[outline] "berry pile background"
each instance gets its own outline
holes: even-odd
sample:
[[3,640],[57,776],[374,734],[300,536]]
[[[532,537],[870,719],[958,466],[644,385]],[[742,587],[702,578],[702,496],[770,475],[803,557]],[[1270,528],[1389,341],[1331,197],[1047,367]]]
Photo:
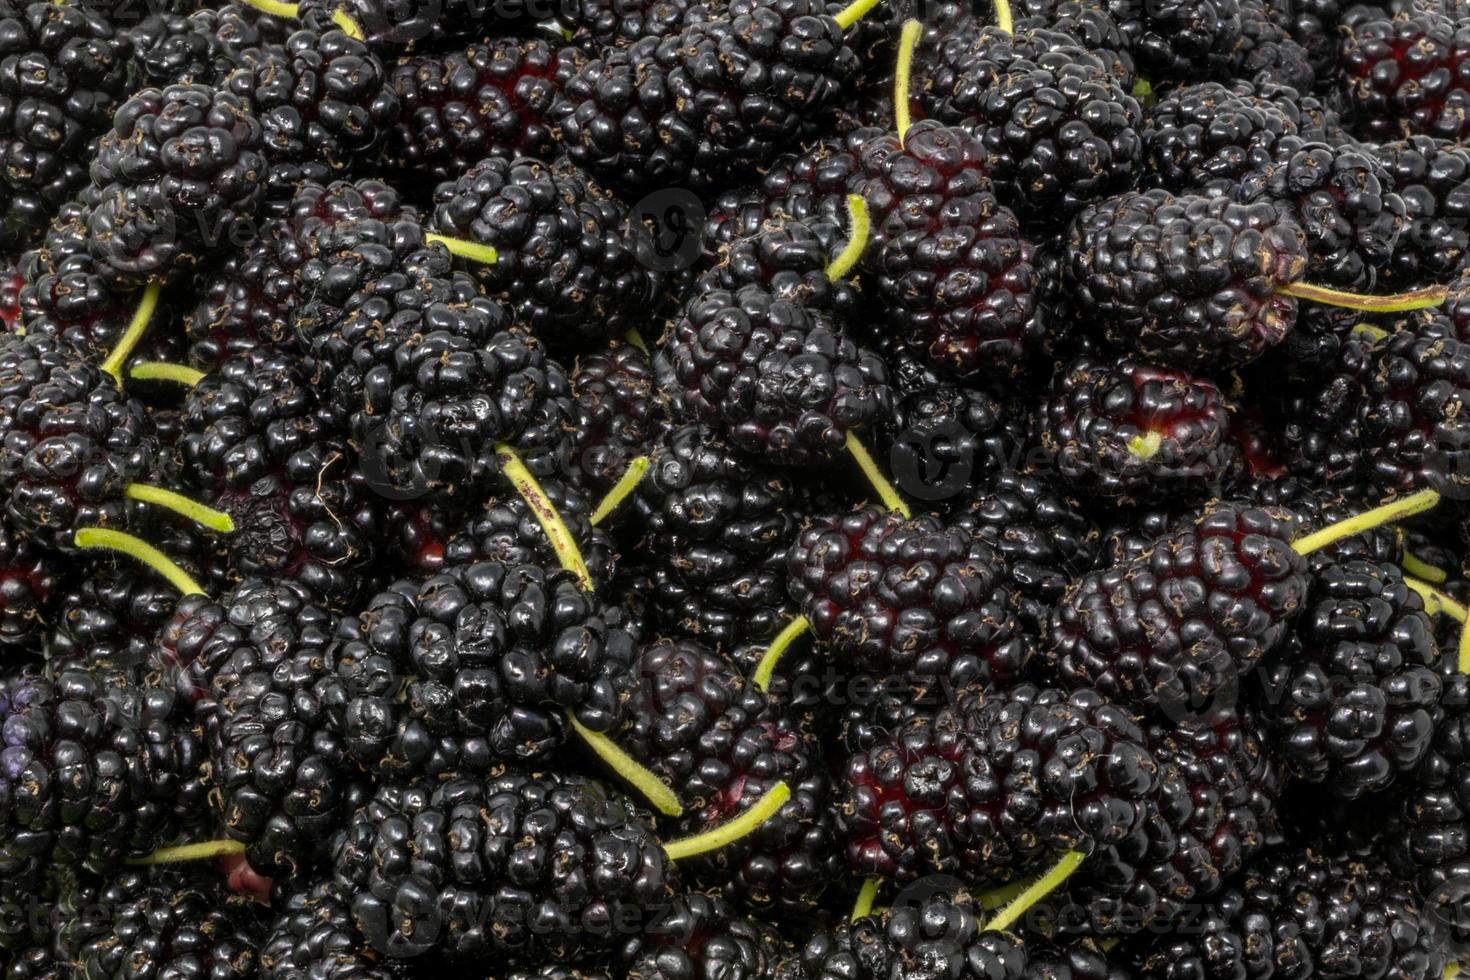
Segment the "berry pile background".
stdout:
[[553,0],[0,1],[0,980],[1309,980],[1452,980],[1470,961],[1470,11],[1461,0]]

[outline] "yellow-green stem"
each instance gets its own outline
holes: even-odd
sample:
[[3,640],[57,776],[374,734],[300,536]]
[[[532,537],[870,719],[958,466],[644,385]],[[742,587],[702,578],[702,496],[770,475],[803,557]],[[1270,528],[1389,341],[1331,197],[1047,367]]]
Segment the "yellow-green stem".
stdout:
[[1034,905],[1061,885],[1085,860],[1086,855],[1079,851],[1068,851],[1054,867],[1026,888],[983,927],[987,931],[1002,931],[1013,925]]
[[650,804],[661,813],[673,817],[681,816],[682,807],[673,791],[650,771],[635,760],[607,736],[589,729],[579,721],[568,710],[567,719],[589,748],[626,782],[635,787]]
[[202,371],[186,365],[167,362],[140,362],[131,368],[129,375],[131,379],[148,381],[153,380],[174,382],[190,387],[196,386],[207,374]]
[[641,334],[636,328],[631,328],[624,334],[624,339],[633,346],[644,353],[648,353],[648,346]]
[[498,252],[494,247],[463,239],[454,238],[434,233],[430,233],[423,236],[427,242],[442,244],[452,255],[483,264],[492,265],[498,261]]
[[853,432],[849,431],[846,436],[846,447],[853,458],[885,506],[890,510],[898,512],[906,519],[912,517],[909,507],[882,473],[872,456]]
[[242,0],[245,4],[269,15],[289,19],[299,19],[299,9],[297,4],[284,2],[280,0]]
[[130,534],[105,528],[90,527],[78,529],[74,534],[74,545],[81,549],[99,549],[116,551],[127,555],[141,562],[162,576],[183,595],[206,594],[203,588],[178,565],[153,546]]
[[1447,287],[1442,285],[1427,287],[1402,293],[1380,296],[1353,293],[1301,282],[1297,282],[1281,287],[1279,291],[1287,295],[1328,305],[1368,312],[1404,312],[1435,307],[1441,304],[1448,295]]
[[1458,643],[1457,658],[1457,672],[1464,674],[1470,674],[1470,622],[1467,622],[1462,628]]
[[877,6],[879,0],[856,0],[834,15],[834,19],[844,31],[848,29],[870,11]]
[[809,620],[804,616],[799,615],[786,625],[774,639],[758,664],[753,676],[753,680],[758,689],[763,692],[768,691],[772,676],[779,661],[791,644],[809,628]]
[[595,527],[612,514],[636,488],[648,470],[650,463],[649,456],[641,455],[631,460],[623,475],[599,502],[590,517],[590,523]]
[[1012,11],[1008,0],[994,0],[994,4],[996,19],[996,26],[1009,35],[1014,31]]
[[592,591],[594,587],[590,574],[574,538],[554,506],[536,479],[512,447],[503,443],[496,446],[503,473],[530,507],[547,536],[554,551],[563,567],[572,573],[585,590]]
[[365,35],[356,21],[344,8],[339,7],[333,12],[332,20],[335,25],[351,38],[359,41],[364,40]]
[[1021,881],[998,887],[979,895],[976,899],[984,910],[990,911],[1000,908],[1015,900],[1029,886],[1029,882]]
[[1355,516],[1320,529],[1293,542],[1293,548],[1303,556],[1341,540],[1388,523],[1431,510],[1439,503],[1440,496],[1435,490],[1428,489],[1376,507]]
[[148,484],[132,483],[127,486],[125,494],[128,498],[163,507],[216,532],[229,534],[235,531],[234,521],[229,514],[207,506],[176,492]]
[[894,99],[895,127],[901,147],[911,124],[910,86],[914,53],[922,32],[922,26],[918,20],[908,19],[902,26],[897,56],[894,83]]
[[161,848],[145,856],[126,859],[125,863],[134,866],[145,866],[196,861],[244,853],[247,847],[244,843],[232,840],[215,840],[191,844]]
[[121,382],[121,369],[146,332],[159,300],[161,288],[157,283],[150,283],[142,292],[139,303],[123,335],[102,364],[102,370]]
[[1470,612],[1454,598],[1426,583],[1406,575],[1405,584],[1420,596],[1424,603],[1425,611],[1431,616],[1444,614],[1464,624],[1470,616]]
[[847,208],[849,219],[849,236],[842,250],[826,267],[825,273],[829,281],[835,282],[845,278],[856,264],[865,248],[869,237],[870,227],[869,212],[864,200],[860,194],[849,194],[847,198]]
[[1351,328],[1350,332],[1356,334],[1360,334],[1369,338],[1372,343],[1376,343],[1380,342],[1389,336],[1388,331],[1374,325],[1365,323],[1360,323],[1355,325]]
[[791,795],[788,785],[783,780],[771,788],[749,810],[719,826],[699,834],[666,843],[664,849],[667,856],[674,862],[719,849],[748,835],[776,813]]
[[850,915],[850,920],[855,921],[870,914],[877,894],[878,886],[878,879],[870,878],[865,880],[861,887]]
[[1438,586],[1448,580],[1448,574],[1445,570],[1432,565],[1420,559],[1412,553],[1405,549],[1402,561],[1402,566],[1407,573],[1417,578]]

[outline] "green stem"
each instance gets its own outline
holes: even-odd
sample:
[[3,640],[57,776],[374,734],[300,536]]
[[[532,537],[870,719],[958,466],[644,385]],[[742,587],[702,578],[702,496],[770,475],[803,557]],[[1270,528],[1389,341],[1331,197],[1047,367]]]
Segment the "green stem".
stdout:
[[190,387],[196,386],[207,374],[202,371],[185,365],[167,362],[140,362],[132,367],[128,375],[134,380],[154,380],[175,382]]
[[138,305],[122,337],[102,364],[102,370],[121,382],[121,369],[146,332],[159,300],[161,289],[158,283],[150,283],[143,291]]
[[343,8],[339,7],[332,13],[332,20],[334,24],[352,39],[361,41],[366,37],[355,19]]
[[1291,546],[1300,554],[1306,555],[1341,540],[1390,522],[1431,510],[1439,503],[1440,495],[1430,488],[1379,506],[1347,519],[1328,526],[1294,541]]
[[808,629],[810,624],[807,618],[799,615],[786,625],[774,639],[758,664],[752,680],[760,691],[767,692],[775,667],[790,645]]
[[1065,853],[1053,868],[1026,888],[983,927],[987,931],[1003,931],[1018,921],[1030,908],[1057,888],[1083,863],[1086,855],[1079,851],[1072,850]]
[[870,453],[853,432],[849,431],[846,436],[846,446],[849,452],[884,504],[889,510],[899,512],[906,520],[912,516],[907,505],[882,473]]
[[870,221],[868,209],[862,196],[857,194],[849,194],[847,198],[847,209],[849,217],[849,237],[841,252],[827,266],[825,273],[829,281],[835,282],[845,278],[856,264],[865,248],[869,238],[870,228]]
[[232,840],[215,840],[179,846],[161,848],[145,856],[127,859],[124,863],[134,866],[147,866],[195,861],[230,855],[243,854],[247,848],[244,843]]
[[641,334],[636,328],[629,328],[625,334],[624,339],[633,346],[644,353],[648,353],[648,346]]
[[607,736],[589,729],[579,721],[568,711],[566,715],[569,722],[591,750],[622,778],[637,789],[659,812],[672,817],[680,816],[684,811],[673,791],[650,771],[635,760]]
[[850,916],[850,921],[855,921],[870,914],[877,894],[878,886],[878,879],[870,878],[865,880],[859,892]]
[[748,835],[776,813],[792,794],[788,786],[783,780],[771,788],[748,810],[737,817],[719,826],[699,834],[666,843],[664,847],[665,852],[672,861],[677,861],[719,849]]
[[230,514],[209,507],[173,491],[143,483],[131,483],[124,492],[128,498],[163,507],[214,531],[221,533],[232,533],[236,530],[234,522]]
[[492,265],[498,261],[498,252],[494,247],[463,239],[455,238],[433,233],[423,236],[427,242],[442,244],[453,255],[483,264]]
[[99,549],[116,551],[131,556],[162,576],[183,595],[206,594],[203,588],[178,565],[153,546],[130,534],[105,528],[92,527],[78,529],[74,535],[74,544],[81,549]]
[[1406,575],[1405,584],[1420,596],[1424,603],[1425,611],[1432,616],[1444,614],[1464,624],[1470,617],[1470,612],[1454,598],[1426,583]]
[[1440,585],[1447,581],[1449,575],[1445,570],[1424,562],[1406,549],[1403,556],[1402,565],[1407,573],[1417,578],[1435,585]]
[[242,0],[245,4],[272,16],[290,19],[299,19],[299,9],[297,4],[284,2],[280,0]]
[[856,0],[834,15],[834,19],[844,31],[848,29],[870,11],[877,6],[879,0]]
[[900,146],[902,146],[911,122],[910,87],[914,52],[922,32],[922,26],[917,19],[908,19],[902,26],[897,56],[894,83],[894,96],[895,126]]
[[1444,285],[1427,287],[1402,293],[1380,296],[1353,293],[1301,282],[1295,282],[1279,288],[1280,293],[1333,306],[1368,312],[1405,312],[1438,306],[1447,298],[1448,288]]
[[1012,11],[1008,0],[993,0],[996,18],[996,27],[1008,34],[1012,34],[1014,30]]
[[631,460],[627,469],[624,473],[597,505],[590,518],[590,523],[595,527],[614,512],[633,491],[641,481],[649,468],[650,460],[647,455],[641,455]]
[[594,588],[590,573],[571,533],[549,498],[513,448],[504,443],[496,445],[496,451],[501,463],[503,473],[530,507],[547,536],[555,553],[563,567],[574,575],[584,590],[591,592]]

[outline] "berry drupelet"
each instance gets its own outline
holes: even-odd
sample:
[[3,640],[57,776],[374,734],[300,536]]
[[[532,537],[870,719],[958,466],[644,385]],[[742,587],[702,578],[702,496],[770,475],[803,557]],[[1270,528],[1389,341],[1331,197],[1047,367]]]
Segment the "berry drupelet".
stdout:
[[0,243],[7,247],[27,244],[43,231],[56,208],[87,184],[86,158],[130,90],[128,65],[133,43],[103,13],[82,7],[9,0],[0,8],[0,184],[5,190],[3,212],[0,216]]
[[1456,143],[1425,136],[1414,136],[1403,140],[1379,144],[1376,153],[1395,189],[1405,202],[1409,224],[1394,253],[1391,271],[1395,280],[1407,283],[1428,279],[1443,280],[1452,277],[1470,261],[1470,156],[1470,150]]
[[[206,721],[213,781],[212,795],[223,835],[246,845],[245,855],[254,871],[269,875],[290,875],[325,859],[331,836],[343,825],[363,790],[362,772],[352,764],[347,741],[340,732],[341,689],[328,648],[337,622],[304,587],[286,580],[247,579],[219,602],[224,617],[186,668],[186,676],[202,687],[199,712]],[[213,618],[214,612],[195,612],[191,618]]]
[[156,449],[150,420],[142,405],[128,397],[113,378],[68,344],[45,336],[10,334],[0,341],[0,424],[5,448],[0,453],[0,487],[7,496],[6,513],[19,531],[53,549],[69,549],[76,529],[91,526],[120,528],[128,522],[127,485],[153,474]]
[[354,453],[322,420],[324,412],[300,359],[272,348],[260,347],[226,361],[218,372],[203,379],[188,392],[179,450],[191,483],[214,507],[232,516],[237,531],[227,540],[232,567],[244,575],[278,575],[302,581],[332,607],[352,604],[374,559],[384,517],[382,500],[354,468]]
[[632,460],[648,453],[655,429],[653,370],[648,353],[634,344],[619,339],[578,357],[570,379],[576,410],[576,437],[581,471],[591,486],[600,490],[608,490],[627,472]]
[[1441,664],[1443,684],[1440,706],[1442,712],[1428,753],[1414,773],[1398,786],[1403,791],[1390,800],[1391,823],[1384,835],[1389,861],[1413,882],[1416,892],[1430,909],[1430,915],[1448,929],[1448,946],[1462,957],[1470,948],[1470,907],[1462,885],[1470,871],[1470,836],[1466,832],[1466,815],[1470,810],[1470,676],[1458,669],[1454,656],[1446,656]]
[[1431,621],[1418,594],[1408,587],[1397,564],[1352,559],[1316,561],[1304,608],[1286,642],[1266,659],[1257,680],[1262,717],[1275,753],[1288,777],[1321,785],[1329,792],[1350,799],[1387,787],[1398,775],[1419,765],[1430,748],[1441,692],[1439,654]]
[[302,890],[291,892],[279,906],[277,915],[264,932],[257,956],[261,980],[301,980],[306,977],[339,980],[393,980],[395,969],[392,961],[384,961],[365,945],[352,919],[350,903],[332,881],[319,881]]
[[56,556],[7,524],[0,524],[0,645],[7,649],[38,649],[41,632],[55,622],[53,604],[59,596],[62,585],[62,567]]
[[1370,150],[1352,145],[1336,146],[1288,135],[1277,141],[1267,162],[1241,178],[1233,196],[1242,203],[1268,201],[1286,204],[1306,236],[1309,253],[1308,278],[1346,289],[1371,290],[1377,285],[1379,268],[1388,268],[1409,234],[1409,210],[1403,198],[1395,192],[1393,180]]
[[1166,0],[1145,7],[1111,0],[1106,6],[1117,15],[1120,30],[1137,63],[1139,74],[1155,83],[1170,81],[1195,81],[1228,70],[1233,53],[1240,43],[1243,29],[1238,0]]
[[1175,196],[1158,189],[1122,195],[1082,211],[1071,227],[1067,241],[1066,274],[1082,314],[1095,319],[1108,341],[1154,359],[1179,366],[1224,368],[1252,360],[1285,338],[1295,323],[1297,300],[1280,289],[1301,279],[1308,264],[1306,236],[1286,207],[1266,200],[1244,205],[1222,197],[1194,195]]
[[1037,295],[1039,285],[1034,248],[1023,236],[1017,217],[996,199],[986,168],[987,154],[980,140],[964,129],[919,121],[900,140],[895,136],[876,137],[863,145],[863,194],[873,215],[873,236],[869,251],[892,329],[898,336],[921,338],[933,363],[951,376],[1014,377],[1046,332],[1045,313]]
[[1343,37],[1341,55],[1343,88],[1353,107],[1357,127],[1365,136],[1380,141],[1419,134],[1455,141],[1470,133],[1470,86],[1466,80],[1465,60],[1470,59],[1470,24],[1436,12],[1418,10],[1393,17],[1386,12],[1368,9],[1354,11]]
[[90,215],[88,242],[94,256],[129,283],[175,279],[194,268],[223,243],[236,240],[235,223],[251,220],[264,195],[267,173],[262,124],[249,102],[231,93],[201,85],[174,85],[138,91],[116,111],[112,129],[101,137],[90,171],[97,202]]
[[1039,441],[1061,474],[1079,490],[1129,501],[1169,495],[1197,495],[1221,483],[1238,465],[1238,451],[1230,436],[1231,406],[1216,384],[1183,371],[1123,358],[1110,363],[1084,359],[1064,365],[1053,380],[1051,395],[1038,414]]
[[820,980],[861,977],[876,980],[919,980],[926,977],[984,976],[993,980],[1019,980],[1032,976],[1073,980],[1073,974],[1053,962],[1048,969],[1030,960],[1033,944],[1029,938],[1023,943],[1010,933],[980,929],[983,912],[969,895],[962,891],[951,894],[938,891],[948,883],[940,879],[934,892],[922,891],[879,914],[864,916],[818,929],[800,948],[800,963],[805,976]]
[[1041,635],[1050,611],[1076,576],[1093,567],[1098,551],[1100,534],[1077,502],[1037,475],[1004,470],[991,472],[954,514],[955,524],[968,529],[999,553],[1016,596],[1017,608],[1023,622],[1031,633]]
[[0,870],[23,880],[48,865],[104,873],[130,857],[146,855],[194,823],[207,806],[202,768],[206,764],[199,736],[192,726],[180,721],[178,698],[170,689],[111,685],[83,671],[65,671],[52,680],[24,674],[6,680],[0,695],[7,741],[5,774],[0,783],[0,825],[9,844],[0,855]]
[[1006,882],[1033,875],[1054,862],[1062,850],[1110,848],[1141,832],[1158,779],[1158,764],[1146,748],[1144,734],[1127,711],[1086,688],[1068,692],[1022,684],[987,692],[979,687],[966,689],[934,718],[915,717],[871,748],[851,756],[839,784],[838,827],[845,838],[849,863],[859,873],[909,880],[933,873],[961,874],[973,882]]
[[891,413],[891,394],[883,361],[843,333],[827,313],[753,283],[734,290],[697,288],[667,332],[661,351],[669,366],[668,390],[688,414],[718,426],[736,446],[779,465],[804,466],[826,461],[845,451],[847,436],[862,433]]
[[495,261],[472,266],[489,293],[506,302],[521,323],[546,342],[564,347],[606,339],[648,322],[662,293],[662,275],[641,264],[636,256],[627,207],[565,158],[549,163],[526,157],[489,156],[435,191],[432,231],[495,249]]
[[227,893],[216,878],[199,873],[169,872],[156,877],[132,870],[107,880],[92,901],[80,902],[76,918],[65,918],[56,941],[79,975],[93,977],[206,976],[215,980],[254,980],[257,956],[263,930],[262,913],[247,897]]
[[970,684],[1003,685],[1016,681],[1035,647],[1019,623],[1002,556],[967,528],[928,514],[909,518],[869,506],[840,517],[816,520],[803,530],[791,548],[788,560],[791,595],[800,603],[816,637],[828,645],[835,659],[845,666],[881,676],[900,674],[917,683],[945,685],[945,690],[957,690]]
[[213,370],[235,354],[243,354],[256,346],[293,347],[296,339],[292,327],[301,300],[296,290],[296,271],[306,260],[303,244],[283,218],[263,222],[258,236],[200,274],[200,295],[195,306],[184,314],[184,328],[190,343],[188,361],[202,370]]
[[510,965],[571,960],[605,951],[632,925],[656,922],[678,880],[644,814],[629,801],[580,776],[506,774],[480,778],[457,777],[435,782],[383,782],[341,835],[336,848],[336,879],[352,896],[353,918],[373,950],[404,959],[436,951],[453,960],[494,955]]
[[949,68],[956,78],[953,87],[920,89],[924,107],[943,123],[971,128],[983,142],[998,196],[1029,222],[1041,226],[1062,224],[1085,205],[1134,186],[1141,169],[1142,145],[1138,130],[1143,113],[1136,100],[1121,87],[1116,77],[1083,51],[1052,45],[1034,61],[1023,56],[1033,51],[1015,51],[1021,57],[989,59],[998,54],[982,43]]
[[428,173],[441,180],[453,180],[486,157],[498,155],[552,158],[557,147],[557,119],[570,108],[563,90],[587,59],[579,47],[561,47],[543,40],[505,37],[439,55],[426,55],[402,60],[391,72],[391,87],[402,107],[400,118],[390,131],[385,157],[389,166],[408,172]]
[[675,898],[664,913],[642,936],[628,941],[618,955],[628,962],[626,980],[697,980],[701,977],[717,976],[731,980],[758,980],[779,975],[795,957],[795,950],[774,926],[764,921],[740,916],[718,893],[693,893]]
[[1190,930],[1156,937],[1129,957],[1136,965],[1136,975],[1147,980],[1195,976],[1231,976],[1257,980],[1275,976],[1325,976],[1427,980],[1442,976],[1447,959],[1433,927],[1421,917],[1420,904],[1391,872],[1346,857],[1290,847],[1262,855],[1220,896],[1206,904]]
[[1063,932],[1099,936],[1162,932],[1171,927],[1186,931],[1199,902],[1215,894],[1250,860],[1278,837],[1276,798],[1280,782],[1270,763],[1253,716],[1228,712],[1206,724],[1153,725],[1146,731],[1147,745],[1159,768],[1155,790],[1147,802],[1147,816],[1138,833],[1109,848],[1094,851],[1089,862],[1071,879],[1057,914]]
[[150,13],[127,30],[127,37],[131,41],[133,62],[146,85],[163,86],[177,82],[197,83],[217,87],[236,69],[249,66],[267,54],[268,38],[275,40],[269,25],[259,25],[255,9],[228,3],[220,8],[203,8],[188,14],[164,11]]
[[570,573],[537,563],[484,560],[413,580],[401,580],[372,598],[358,615],[345,618],[338,629],[334,658],[349,701],[343,724],[349,749],[360,761],[383,772],[484,772],[506,762],[535,766],[546,763],[562,740],[566,712],[592,731],[615,733],[624,727],[637,680],[632,671],[636,652],[626,613],[585,592]]
[[179,598],[177,590],[154,574],[108,556],[82,562],[79,575],[55,601],[54,625],[48,657],[52,674],[62,670],[84,670],[99,678],[140,684],[148,673],[157,631],[170,620]]
[[891,427],[889,454],[894,473],[905,493],[940,508],[962,504],[966,487],[974,487],[989,474],[1010,472],[1026,464],[1031,445],[1030,406],[1019,405],[999,393],[977,386],[948,380],[929,363],[924,351],[892,338],[877,338],[878,350],[890,366],[896,406]]
[[739,178],[806,133],[834,105],[858,73],[858,58],[844,40],[844,29],[820,0],[732,0],[668,33],[643,37],[628,48],[608,49],[586,64],[566,85],[567,109],[558,120],[566,150],[583,167],[618,184],[635,187],[652,187],[681,181],[706,182]]
[[1174,528],[1137,556],[1080,578],[1052,613],[1048,650],[1064,678],[1141,709],[1162,709],[1172,717],[1205,716],[1233,704],[1240,678],[1283,640],[1292,619],[1306,603],[1309,583],[1306,559],[1291,546],[1299,521],[1287,511],[1248,506],[1217,505],[1192,522]]
[[252,67],[231,74],[222,86],[253,108],[264,130],[261,151],[269,165],[268,194],[286,200],[302,179],[327,180],[345,171],[353,159],[376,153],[400,112],[398,97],[387,81],[387,69],[365,44],[338,30],[325,32],[297,31],[280,48],[258,58]]
[[1275,143],[1300,131],[1300,121],[1282,101],[1263,98],[1243,86],[1212,82],[1177,87],[1144,112],[1140,133],[1149,182],[1175,193],[1202,190],[1214,180],[1235,181],[1268,162]]
[[785,554],[797,532],[800,516],[792,477],[777,470],[755,468],[729,442],[706,425],[687,424],[664,431],[651,447],[649,471],[637,491],[636,501],[646,528],[651,582],[650,608],[655,626],[673,636],[687,636],[721,649],[731,649],[743,642],[768,642],[796,613],[796,605],[787,598]]
[[815,908],[830,884],[842,878],[842,860],[834,832],[830,781],[817,738],[742,674],[733,662],[692,641],[659,641],[641,651],[637,667],[639,690],[632,709],[633,726],[623,740],[632,754],[677,791],[687,812],[679,823],[681,835],[695,834],[724,823],[747,811],[780,780],[792,791],[789,799],[751,834],[707,856],[692,859],[683,866],[692,880],[722,886],[726,897],[749,907],[804,912]]

